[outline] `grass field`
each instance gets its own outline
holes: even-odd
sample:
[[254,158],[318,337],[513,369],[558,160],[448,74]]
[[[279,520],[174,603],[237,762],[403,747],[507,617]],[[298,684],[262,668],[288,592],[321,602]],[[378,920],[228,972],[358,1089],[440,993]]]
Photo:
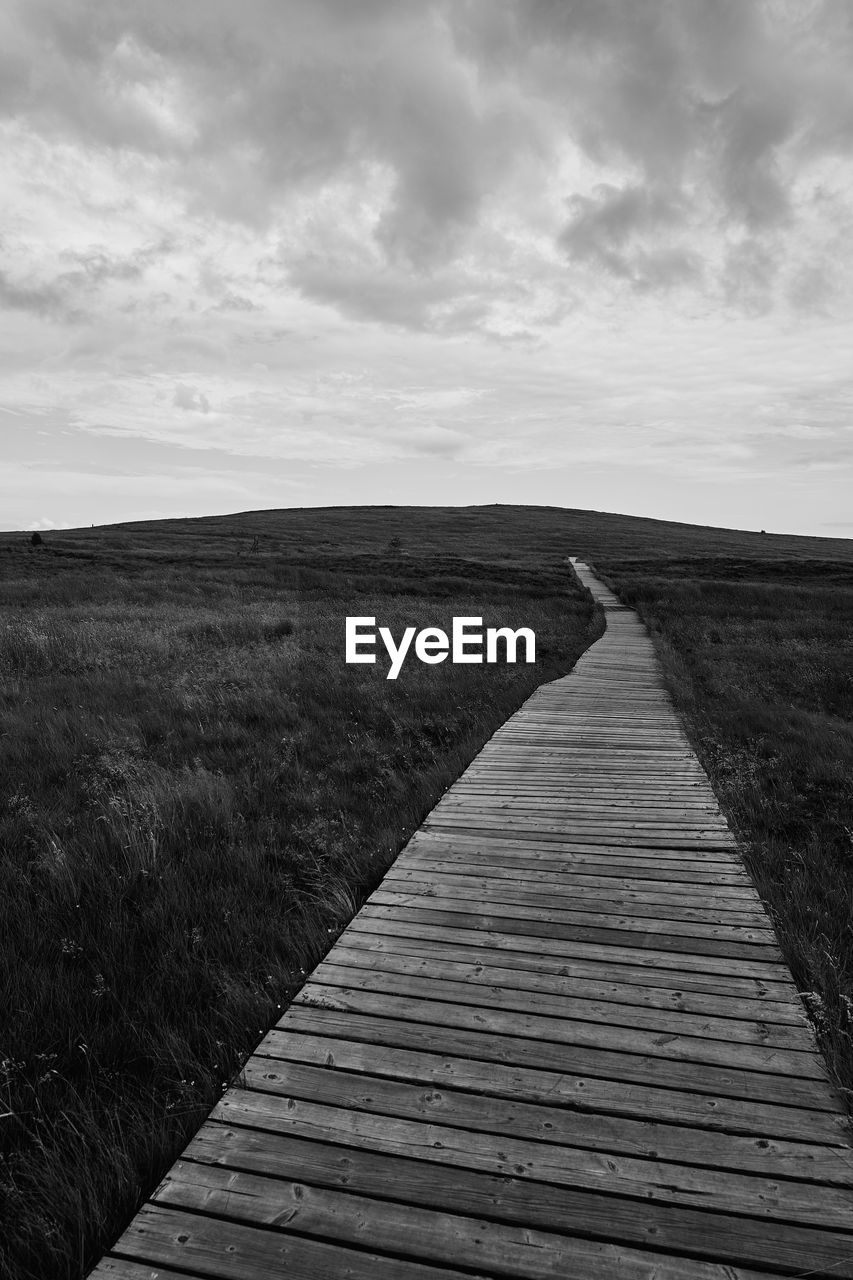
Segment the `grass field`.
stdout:
[[[648,621],[697,748],[738,831],[835,1069],[849,1088],[853,939],[850,920],[852,543],[705,529],[589,512],[490,507],[281,511],[50,534],[32,551],[23,535],[0,536],[0,825],[2,1025],[3,1198],[2,1277],[74,1277],[116,1235],[143,1190],[150,1187],[422,817],[481,744],[539,682],[563,673],[596,635],[601,622],[565,571],[565,556],[578,553],[598,566]],[[426,667],[411,661],[395,683],[378,667],[343,665],[343,617],[365,613],[392,627],[448,625],[452,615],[482,615],[487,625],[533,626],[538,638],[538,667]]]
[[[7,1278],[79,1276],[117,1234],[144,1191],[151,1189],[232,1076],[429,809],[485,740],[541,681],[566,672],[600,629],[601,620],[559,559],[527,563],[514,553],[510,528],[478,559],[426,549],[388,549],[397,527],[372,549],[322,544],[324,521],[319,515],[294,550],[246,539],[136,529],[49,536],[37,551],[22,536],[0,545],[0,770],[0,954],[2,1026],[2,1275]],[[398,635],[406,624],[449,626],[453,615],[483,616],[486,625],[533,626],[537,636],[537,665],[470,666],[406,664],[398,680],[386,681],[387,659],[374,667],[344,665],[345,615],[372,615]]]

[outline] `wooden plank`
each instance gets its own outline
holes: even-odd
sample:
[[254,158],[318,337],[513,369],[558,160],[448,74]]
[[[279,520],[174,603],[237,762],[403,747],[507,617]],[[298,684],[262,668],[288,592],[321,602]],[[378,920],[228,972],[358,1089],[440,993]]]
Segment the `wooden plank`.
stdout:
[[[454,844],[435,843],[414,845],[403,859],[391,865],[390,874],[468,874],[549,883],[574,885],[579,877],[602,876],[608,881],[619,878],[629,880],[651,878],[657,882],[651,885],[635,884],[626,887],[661,894],[692,894],[707,902],[715,898],[746,901],[751,905],[760,904],[760,898],[740,866],[732,863],[711,864],[699,859],[638,857],[632,853],[624,860],[620,851],[603,848],[546,852],[502,845],[489,851],[480,844]],[[687,883],[672,878],[674,868],[686,861]],[[619,887],[607,883],[608,893]],[[703,868],[709,871],[702,880]]]
[[481,842],[420,845],[413,851],[411,865],[417,865],[419,858],[431,866],[441,859],[449,869],[458,864],[493,866],[568,875],[589,874],[628,878],[635,877],[670,881],[675,891],[679,891],[680,883],[719,886],[721,890],[735,889],[748,890],[750,884],[742,868],[730,861],[699,855],[683,849],[660,857],[651,849],[633,850],[615,847],[609,842],[604,844],[546,849],[533,844],[506,840],[491,848]]
[[[478,1272],[487,1267],[489,1276],[507,1276],[525,1280],[550,1280],[574,1275],[579,1280],[612,1277],[618,1267],[620,1276],[649,1277],[649,1267],[655,1264],[657,1277],[706,1277],[709,1273],[706,1263],[677,1264],[615,1246],[568,1238],[563,1235],[388,1200],[289,1180],[224,1169],[218,1166],[179,1161],[158,1193],[156,1202],[207,1214],[225,1214],[242,1222],[257,1223],[304,1235],[441,1264],[456,1264]],[[711,1274],[724,1275],[716,1266]]]
[[586,749],[567,749],[559,751],[529,750],[514,752],[504,743],[501,748],[501,762],[493,768],[493,761],[484,758],[478,767],[472,766],[471,777],[496,776],[496,769],[517,775],[534,768],[544,776],[552,776],[560,779],[581,778],[642,782],[646,779],[664,785],[676,784],[681,786],[708,783],[700,769],[678,767],[670,761],[655,763],[637,760],[625,760],[618,764],[613,764],[613,753],[608,748],[596,753]]
[[[725,891],[745,886],[744,877],[734,868],[717,872],[712,868],[706,870],[700,862],[689,866],[622,860],[615,856],[608,857],[607,850],[580,857],[569,855],[555,859],[519,851],[498,852],[490,859],[479,851],[458,853],[458,866],[487,866],[512,870],[523,875],[552,866],[560,873],[575,877],[594,877],[623,880],[652,881],[651,887],[658,888],[662,882],[661,877],[676,891],[693,890],[699,893],[703,887]],[[434,864],[424,859],[424,867]]]
[[547,751],[530,749],[513,751],[506,743],[500,744],[492,743],[492,750],[500,749],[500,759],[491,758],[486,751],[466,776],[474,780],[499,776],[529,776],[534,768],[539,776],[563,782],[574,779],[611,782],[641,782],[647,778],[654,786],[682,788],[707,785],[707,779],[700,769],[679,767],[669,762],[656,763],[626,760],[614,764],[612,751],[603,751],[595,754],[588,750]]
[[[434,1026],[425,1038],[417,1025],[361,1016],[348,1018],[328,1012],[296,1007],[290,1011],[286,1030],[273,1029],[258,1047],[254,1057],[313,1062],[336,1069],[359,1070],[432,1085],[465,1088],[495,1096],[565,1107],[576,1113],[603,1117],[616,1116],[721,1133],[726,1138],[772,1139],[771,1156],[779,1141],[850,1149],[851,1133],[845,1117],[837,1113],[660,1088],[655,1085],[606,1080],[559,1069],[547,1045],[543,1056],[536,1043],[522,1042],[517,1061],[498,1038]],[[537,1065],[544,1059],[551,1069]]]
[[208,1214],[191,1213],[152,1202],[143,1206],[113,1251],[131,1259],[139,1258],[168,1266],[179,1265],[192,1272],[225,1280],[283,1280],[316,1280],[323,1276],[339,1280],[456,1280],[463,1276],[489,1280],[481,1270],[475,1273],[396,1258],[257,1227]]
[[466,900],[495,902],[532,907],[552,907],[601,916],[625,915],[628,911],[632,917],[690,922],[703,925],[724,923],[772,935],[767,916],[758,904],[749,904],[745,899],[735,905],[728,899],[723,905],[703,901],[700,894],[684,900],[672,895],[661,897],[581,892],[575,887],[516,879],[466,874],[457,868],[453,871],[436,875],[412,869],[385,876],[382,888],[393,892],[441,898],[450,896]]
[[457,823],[453,826],[423,825],[412,838],[414,847],[434,848],[438,846],[463,849],[474,846],[492,854],[518,848],[554,859],[573,853],[579,855],[605,850],[624,857],[642,860],[651,859],[659,863],[696,862],[701,860],[739,870],[748,882],[748,878],[735,848],[692,847],[687,837],[681,846],[660,844],[653,840],[623,839],[618,834],[609,836],[605,833],[590,832],[582,836],[574,831],[544,831],[540,829],[517,827],[512,829],[504,822],[498,827],[463,827]]
[[496,763],[481,767],[478,773],[466,772],[452,787],[453,792],[476,794],[490,792],[511,795],[516,788],[521,795],[543,795],[570,798],[579,797],[611,799],[615,802],[636,798],[647,803],[668,803],[699,804],[716,814],[720,811],[707,787],[707,779],[677,780],[668,775],[664,777],[650,776],[647,770],[632,778],[623,772],[613,773],[601,766],[585,772],[574,766],[555,766],[550,770],[532,755],[526,763],[510,767]]
[[[778,1051],[766,1050],[762,1059],[747,1047],[735,1046],[725,1055],[718,1041],[701,1041],[675,1035],[621,1032],[593,1025],[478,1007],[472,1008],[440,1000],[410,1000],[403,996],[312,983],[302,991],[290,1009],[302,1006],[351,1014],[366,1014],[382,1018],[475,1031],[485,1035],[504,1036],[519,1062],[525,1059],[517,1041],[551,1046],[551,1053],[543,1052],[538,1059],[551,1067],[562,1062],[567,1071],[642,1083],[651,1079],[659,1086],[776,1102],[816,1109],[836,1109],[839,1100],[820,1074],[823,1065],[814,1061],[811,1076],[797,1074],[797,1069]],[[286,1018],[278,1026],[287,1027]]]
[[709,851],[621,845],[610,840],[582,843],[569,838],[540,842],[535,837],[519,839],[516,833],[507,833],[500,839],[485,839],[474,831],[445,834],[421,830],[413,847],[412,853],[437,855],[443,852],[449,859],[456,855],[478,855],[497,860],[525,858],[531,865],[554,866],[579,866],[586,862],[600,864],[622,864],[640,869],[645,865],[669,875],[680,870],[711,876],[723,876],[745,887],[751,886],[751,882],[742,864],[726,851]]
[[664,802],[646,797],[642,805],[615,798],[591,798],[572,790],[562,794],[552,787],[546,792],[513,794],[506,786],[488,791],[483,785],[473,788],[462,785],[452,787],[437,804],[436,811],[467,809],[489,812],[566,816],[577,816],[580,820],[593,822],[616,820],[619,824],[652,823],[660,820],[666,825],[677,825],[681,822],[728,830],[720,810],[708,802],[701,806],[694,800]]
[[652,970],[657,984],[676,979],[675,985],[704,990],[723,990],[753,994],[797,994],[785,966],[751,962],[733,963],[715,956],[668,952],[649,949],[604,946],[596,943],[505,933],[495,930],[471,930],[455,916],[447,926],[414,919],[415,913],[398,912],[399,919],[384,910],[376,919],[363,910],[348,927],[344,937],[356,932],[449,940],[459,945],[492,947],[510,953],[536,951],[564,962],[576,961],[599,962],[613,967],[608,972],[645,971],[645,979]]
[[[660,1014],[661,1021],[672,1025],[650,1028],[630,1022],[629,1006],[615,1005],[613,1020],[586,1019],[584,1003],[561,997],[444,980],[438,986],[432,979],[398,973],[325,964],[319,968],[297,996],[299,1002],[323,1006],[330,1001],[355,999],[416,1001],[428,1018],[450,1016],[447,1006],[453,1006],[453,1017],[475,1026],[505,1029],[507,1034],[552,1040],[576,1046],[626,1051],[683,1062],[706,1063],[814,1080],[826,1080],[826,1073],[812,1049],[783,1048],[773,1043],[737,1040],[734,1035],[716,1039],[712,1030],[706,1035],[698,1034],[699,1021],[685,1014],[679,1027],[676,1014]],[[369,1011],[379,1011],[376,1002]],[[690,1030],[682,1027],[687,1018]]]
[[510,953],[483,945],[471,948],[436,939],[423,939],[409,934],[369,933],[349,929],[326,959],[335,964],[343,948],[394,957],[406,956],[421,960],[491,970],[501,984],[541,990],[556,979],[580,996],[660,1009],[677,1009],[692,1013],[753,1019],[766,1023],[791,1024],[811,1029],[801,1003],[793,992],[772,998],[766,988],[738,979],[735,990],[721,989],[717,978],[695,988],[679,980],[685,976],[622,965],[607,967],[595,962],[565,961],[533,951]]
[[511,801],[489,800],[481,796],[449,795],[437,805],[430,821],[456,820],[459,815],[525,821],[530,818],[548,830],[552,825],[573,830],[608,828],[632,833],[649,829],[657,834],[684,833],[694,836],[722,834],[729,837],[729,830],[720,815],[697,813],[686,807],[642,811],[608,805],[591,806],[542,799],[538,802],[515,799]]
[[[627,848],[727,851],[736,849],[733,838],[714,833],[666,833],[654,830],[606,825],[582,827],[576,823],[571,826],[570,837],[576,844],[617,843]],[[478,815],[461,816],[447,819],[439,816],[425,820],[423,829],[428,832],[447,833],[463,832],[476,833],[490,839],[523,838],[540,843],[558,843],[566,838],[567,831],[561,824],[507,816],[502,819],[500,828],[494,824],[497,819],[488,814],[480,821]]]
[[[585,851],[567,850],[555,856],[514,846],[489,854],[480,848],[457,847],[448,851],[443,861],[450,875],[455,869],[480,868],[515,871],[526,879],[529,873],[564,875],[569,877],[594,876],[616,879],[650,880],[656,882],[649,890],[667,882],[672,892],[700,892],[704,889],[726,892],[748,889],[748,884],[738,868],[701,859],[682,858],[659,861],[645,852],[642,857],[627,855],[608,847],[596,848],[589,846]],[[407,865],[431,868],[441,861],[439,851],[418,849]]]
[[559,883],[586,885],[595,884],[610,891],[620,887],[613,881],[626,882],[625,887],[661,894],[669,893],[701,895],[706,892],[709,898],[739,896],[753,902],[758,896],[741,874],[703,872],[700,862],[683,871],[667,862],[651,865],[635,862],[622,862],[603,853],[577,859],[573,856],[555,858],[510,851],[489,855],[479,850],[452,850],[442,857],[438,851],[417,849],[400,865],[428,873],[435,868],[443,868],[447,874],[485,874],[523,879],[532,883],[532,877],[540,877],[543,883],[551,876]]
[[[777,1223],[661,1205],[651,1214],[642,1202],[524,1180],[518,1177],[490,1175],[362,1149],[209,1123],[202,1128],[186,1152],[196,1161],[303,1179],[312,1185],[345,1186],[357,1193],[375,1194],[377,1186],[402,1202],[485,1216],[499,1214],[501,1221],[559,1232],[578,1244],[583,1260],[583,1240],[603,1240],[610,1246],[622,1241],[648,1252],[648,1268],[642,1280],[654,1280],[658,1252],[685,1270],[674,1275],[690,1277],[691,1253],[705,1259],[711,1254],[730,1266],[747,1260],[786,1268],[834,1267],[838,1276],[853,1276],[847,1234],[789,1225],[782,1233]],[[623,1280],[623,1273],[617,1267],[608,1278]],[[723,1268],[719,1280],[733,1280]]]
[[594,794],[578,789],[561,793],[554,786],[522,789],[514,792],[508,787],[475,787],[457,784],[439,804],[440,809],[454,811],[467,808],[470,804],[493,812],[552,813],[562,818],[593,818],[604,813],[609,818],[661,822],[665,825],[679,827],[683,824],[721,826],[721,814],[709,804],[701,805],[691,798],[653,798],[643,793],[633,796],[599,792]]
[[496,914],[506,914],[516,921],[535,920],[548,925],[578,925],[682,937],[692,939],[712,939],[759,945],[769,948],[777,959],[781,958],[775,936],[765,916],[763,926],[737,922],[720,923],[707,912],[704,918],[684,918],[660,909],[654,913],[620,912],[616,906],[608,903],[600,911],[591,906],[583,908],[548,895],[527,895],[534,900],[526,903],[521,893],[511,900],[506,893],[491,893],[483,886],[469,890],[452,883],[445,893],[438,886],[416,883],[400,886],[386,879],[370,899],[371,904],[389,904],[427,906],[438,909],[470,912],[479,902]]
[[211,1120],[311,1139],[338,1142],[387,1154],[409,1156],[450,1167],[477,1170],[496,1175],[513,1174],[535,1182],[595,1191],[606,1177],[611,1195],[641,1198],[648,1212],[657,1203],[710,1210],[843,1231],[853,1222],[853,1194],[849,1189],[783,1179],[776,1180],[686,1165],[675,1167],[662,1162],[534,1141],[472,1129],[460,1129],[428,1120],[418,1121],[294,1098],[234,1088],[212,1109]]
[[200,1280],[198,1272],[179,1271],[158,1265],[122,1258],[106,1256],[88,1274],[88,1280]]
[[623,783],[620,787],[598,788],[577,785],[562,787],[555,783],[522,784],[514,788],[509,780],[503,779],[488,783],[457,783],[441,802],[474,800],[481,803],[500,803],[505,807],[520,805],[526,809],[543,801],[561,812],[590,812],[596,807],[606,806],[608,812],[617,816],[636,815],[647,817],[685,814],[700,818],[719,819],[719,809],[693,795],[653,791],[648,786],[629,788]]
[[722,1170],[849,1188],[853,1185],[853,1151],[811,1143],[771,1142],[719,1134],[700,1129],[622,1117],[605,1116],[495,1095],[484,1072],[479,1073],[485,1091],[482,1096],[450,1087],[425,1089],[415,1082],[390,1079],[387,1072],[355,1073],[341,1069],[347,1053],[339,1047],[334,1069],[329,1068],[328,1057],[315,1065],[260,1056],[249,1058],[242,1076],[246,1089],[348,1108],[598,1151],[607,1151],[667,1163],[690,1164],[715,1173],[708,1185],[717,1185]]
[[418,907],[410,900],[401,902],[373,897],[362,910],[365,918],[373,920],[410,917],[422,922],[463,926],[478,931],[496,931],[520,935],[528,938],[540,937],[552,940],[585,941],[614,947],[646,948],[728,960],[732,971],[736,971],[740,961],[761,964],[782,963],[778,947],[769,944],[732,941],[710,937],[688,937],[658,931],[563,923],[523,917],[519,908],[519,919],[499,912],[475,912],[467,909],[467,905],[446,900],[433,907]]
[[511,742],[497,740],[497,735],[470,768],[470,777],[482,777],[484,773],[491,772],[492,766],[517,772],[532,767],[532,763],[542,763],[547,772],[560,772],[561,777],[571,776],[596,777],[600,774],[608,778],[651,776],[655,780],[684,787],[695,781],[700,785],[707,780],[698,764],[691,764],[686,760],[677,764],[669,760],[638,759],[624,758],[617,760],[610,747],[595,751],[589,748],[576,748],[569,742],[559,748],[512,746]]
[[568,896],[577,902],[600,901],[641,907],[646,905],[723,913],[737,917],[746,916],[759,921],[766,927],[767,915],[757,894],[747,889],[680,886],[659,881],[652,885],[636,883],[627,879],[620,885],[607,878],[591,877],[591,884],[568,871],[528,871],[521,873],[510,868],[480,867],[457,861],[449,864],[440,860],[429,863],[420,861],[395,864],[384,878],[383,884],[424,883],[435,886],[483,888],[511,893],[543,894],[551,898]]
[[662,844],[653,839],[631,838],[617,832],[611,835],[598,830],[582,833],[575,829],[546,830],[543,824],[511,825],[504,821],[483,825],[473,824],[466,826],[458,821],[449,824],[425,823],[412,838],[416,847],[422,845],[460,847],[475,844],[489,851],[499,852],[506,846],[528,848],[532,845],[544,855],[558,857],[565,852],[586,853],[591,845],[636,858],[652,857],[660,862],[695,861],[700,858],[744,870],[735,846],[708,847],[707,843],[694,848],[688,835],[680,846],[675,840],[671,845]]
[[560,841],[540,842],[533,837],[517,839],[517,832],[507,833],[500,841],[482,837],[472,829],[466,832],[440,834],[436,831],[419,833],[419,840],[412,850],[412,857],[443,858],[450,864],[468,859],[487,860],[495,865],[526,863],[531,869],[576,871],[586,868],[605,868],[615,875],[650,874],[655,878],[693,879],[697,882],[718,882],[746,889],[752,885],[743,865],[723,850],[707,851],[685,848],[656,848],[645,845],[621,845],[611,839],[581,843],[569,838]]
[[312,975],[316,980],[331,981],[334,969],[342,968],[345,982],[353,969],[369,974],[388,972],[416,976],[430,982],[433,990],[440,989],[446,998],[445,983],[484,989],[482,999],[493,1004],[490,993],[513,997],[531,1012],[550,1012],[555,1016],[578,1017],[621,1025],[636,1025],[659,1030],[682,1029],[683,1033],[795,1048],[814,1054],[814,1041],[805,1021],[769,1023],[759,1002],[745,1009],[741,1002],[699,997],[697,1003],[711,1005],[711,1009],[686,1007],[681,991],[676,999],[648,988],[603,986],[603,991],[559,976],[489,965],[481,959],[462,961],[449,959],[444,955],[414,956],[399,952],[338,945]]

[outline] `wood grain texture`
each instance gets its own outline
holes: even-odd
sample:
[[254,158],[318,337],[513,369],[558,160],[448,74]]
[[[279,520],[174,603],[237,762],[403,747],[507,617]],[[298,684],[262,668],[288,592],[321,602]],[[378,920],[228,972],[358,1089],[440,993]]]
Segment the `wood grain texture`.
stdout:
[[147,1203],[93,1274],[99,1280],[301,1277],[557,1277],[598,1280],[764,1280],[772,1276],[853,1277],[853,1156],[846,1113],[829,1079],[765,910],[667,694],[650,640],[640,622],[584,565],[574,569],[606,611],[607,630],[568,676],[544,686],[498,731],[431,813]]

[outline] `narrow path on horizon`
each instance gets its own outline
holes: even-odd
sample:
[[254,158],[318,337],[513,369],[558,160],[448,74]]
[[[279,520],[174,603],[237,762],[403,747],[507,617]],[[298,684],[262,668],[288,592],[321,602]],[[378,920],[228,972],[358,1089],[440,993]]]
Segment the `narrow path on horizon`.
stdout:
[[567,676],[542,686],[495,735],[435,807],[160,1185],[92,1275],[97,1280],[260,1280],[506,1277],[580,1280],[754,1280],[770,1276],[853,1277],[853,1155],[843,1103],[832,1086],[772,927],[665,689],[651,641],[640,621],[580,562],[575,571],[605,609],[607,629]]

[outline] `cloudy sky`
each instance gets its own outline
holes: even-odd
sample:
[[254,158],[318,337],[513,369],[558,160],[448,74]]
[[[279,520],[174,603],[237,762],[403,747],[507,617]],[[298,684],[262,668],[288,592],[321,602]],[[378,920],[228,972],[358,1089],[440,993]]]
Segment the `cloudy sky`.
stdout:
[[65,0],[6,0],[0,11],[0,440],[0,527],[10,529],[325,503],[539,502],[736,526],[853,537],[853,74],[853,5],[804,0]]

